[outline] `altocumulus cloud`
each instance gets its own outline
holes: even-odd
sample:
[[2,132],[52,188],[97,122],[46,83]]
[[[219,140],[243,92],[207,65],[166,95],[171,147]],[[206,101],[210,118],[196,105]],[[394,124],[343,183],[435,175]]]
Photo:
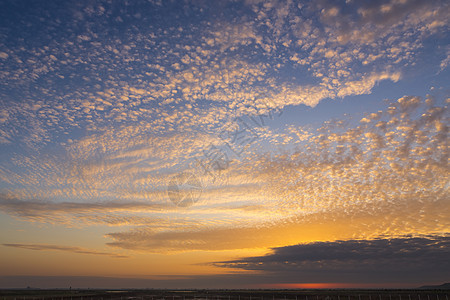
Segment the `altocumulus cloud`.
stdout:
[[[433,104],[433,97],[402,96],[417,92],[416,87],[403,89],[412,77],[426,85],[435,81],[420,66],[447,77],[449,58],[448,40],[449,2],[444,0],[310,1],[247,0],[179,3],[152,1],[113,2],[101,1],[47,1],[0,1],[0,147],[0,212],[22,220],[74,227],[89,226],[111,226],[104,236],[110,239],[109,246],[146,252],[235,250],[253,248],[274,249],[271,255],[215,264],[232,272],[262,272],[253,279],[240,275],[231,280],[225,276],[191,277],[198,283],[272,283],[276,277],[283,282],[357,281],[398,280],[398,269],[409,270],[404,276],[444,279],[448,244],[445,235],[450,227],[448,188],[448,98]],[[210,148],[223,148],[234,143],[235,118],[250,117],[303,105],[325,112],[318,103],[345,98],[375,92],[374,99],[399,98],[387,107],[379,107],[353,122],[346,117],[312,128],[297,124],[297,116],[282,125],[257,128],[258,140],[232,159],[217,181],[193,163],[204,158]],[[204,187],[200,200],[190,209],[177,209],[167,196],[166,188],[175,174],[184,171],[196,172]],[[38,244],[5,244],[9,248],[100,255],[115,255],[77,247],[44,244]],[[400,87],[380,93],[380,85]],[[315,240],[323,243],[304,244]]]
[[[83,177],[71,176],[72,168],[64,169],[60,178],[54,178],[54,183],[69,186],[72,179],[78,182],[69,189],[53,189],[41,187],[35,191],[14,190],[0,194],[0,210],[20,219],[72,226],[106,225],[118,227],[126,225],[132,227],[107,233],[111,246],[152,252],[237,249],[257,247],[274,247],[306,241],[330,241],[340,239],[371,239],[386,235],[393,237],[405,236],[440,235],[448,231],[449,225],[447,150],[448,120],[448,105],[434,106],[432,98],[405,96],[391,103],[383,110],[368,113],[352,126],[347,119],[326,122],[316,130],[304,127],[291,126],[279,131],[267,129],[261,133],[261,143],[269,143],[274,150],[282,146],[290,151],[267,151],[256,147],[249,147],[242,160],[234,159],[222,174],[227,181],[204,187],[201,202],[187,210],[177,210],[165,194],[165,190],[154,191],[137,188],[135,175],[147,172],[148,165],[130,168],[127,161],[116,161],[117,156],[152,161],[166,156],[177,156],[172,147],[165,148],[162,140],[153,147],[104,155],[100,163],[85,162],[79,169]],[[73,147],[73,157],[80,157],[96,143],[102,144],[102,138]],[[21,181],[29,180],[43,181],[51,177],[35,167],[27,177],[20,177]],[[194,141],[187,146],[178,137],[169,140],[176,142],[180,151],[194,153],[197,147]],[[58,169],[58,160],[48,159],[45,169]],[[167,176],[161,176],[154,186],[165,186]],[[50,199],[65,197],[73,201],[59,202]],[[300,240],[293,238],[296,232],[302,232]],[[128,180],[129,190],[125,193],[125,186]],[[156,147],[160,153],[155,157]],[[108,143],[108,148],[116,148]],[[80,198],[86,201],[74,201]]]

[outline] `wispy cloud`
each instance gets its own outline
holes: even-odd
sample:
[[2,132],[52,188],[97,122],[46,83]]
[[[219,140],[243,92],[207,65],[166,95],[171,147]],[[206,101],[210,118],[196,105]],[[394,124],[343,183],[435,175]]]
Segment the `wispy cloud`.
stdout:
[[128,258],[129,256],[122,255],[114,253],[106,252],[102,252],[94,250],[79,247],[67,246],[56,245],[40,244],[25,244],[7,243],[3,244],[3,246],[30,250],[41,251],[58,251],[69,252],[79,254],[98,255],[103,256],[107,256],[115,258]]

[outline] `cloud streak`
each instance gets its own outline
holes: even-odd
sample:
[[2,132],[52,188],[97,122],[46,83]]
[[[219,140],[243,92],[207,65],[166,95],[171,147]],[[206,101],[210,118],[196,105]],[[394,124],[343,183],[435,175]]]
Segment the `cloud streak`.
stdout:
[[7,243],[3,244],[3,246],[29,250],[40,251],[58,251],[69,252],[79,254],[97,255],[104,256],[108,256],[114,258],[129,258],[129,256],[122,255],[114,253],[97,251],[79,247],[67,246],[56,245],[42,244],[25,244]]

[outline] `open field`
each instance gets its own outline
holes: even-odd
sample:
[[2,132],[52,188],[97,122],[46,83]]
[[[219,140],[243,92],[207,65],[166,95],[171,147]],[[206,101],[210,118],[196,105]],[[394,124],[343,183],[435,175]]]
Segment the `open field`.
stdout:
[[89,290],[68,290],[13,289],[9,290],[0,290],[0,300],[20,300],[25,299],[44,300],[101,300],[105,299],[116,300],[206,300],[318,300],[449,300],[450,290],[441,290],[437,289],[429,290],[406,289],[396,290],[392,289],[362,290],[350,289],[310,290],[306,289],[298,290],[156,290],[152,289],[136,290],[99,290],[95,289]]

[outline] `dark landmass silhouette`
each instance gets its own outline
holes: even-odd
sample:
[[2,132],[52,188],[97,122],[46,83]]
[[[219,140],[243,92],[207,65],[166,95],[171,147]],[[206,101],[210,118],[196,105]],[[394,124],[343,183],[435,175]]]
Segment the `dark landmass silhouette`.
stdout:
[[443,283],[445,284],[437,285],[433,285],[423,286],[419,288],[421,289],[450,289],[450,283]]

